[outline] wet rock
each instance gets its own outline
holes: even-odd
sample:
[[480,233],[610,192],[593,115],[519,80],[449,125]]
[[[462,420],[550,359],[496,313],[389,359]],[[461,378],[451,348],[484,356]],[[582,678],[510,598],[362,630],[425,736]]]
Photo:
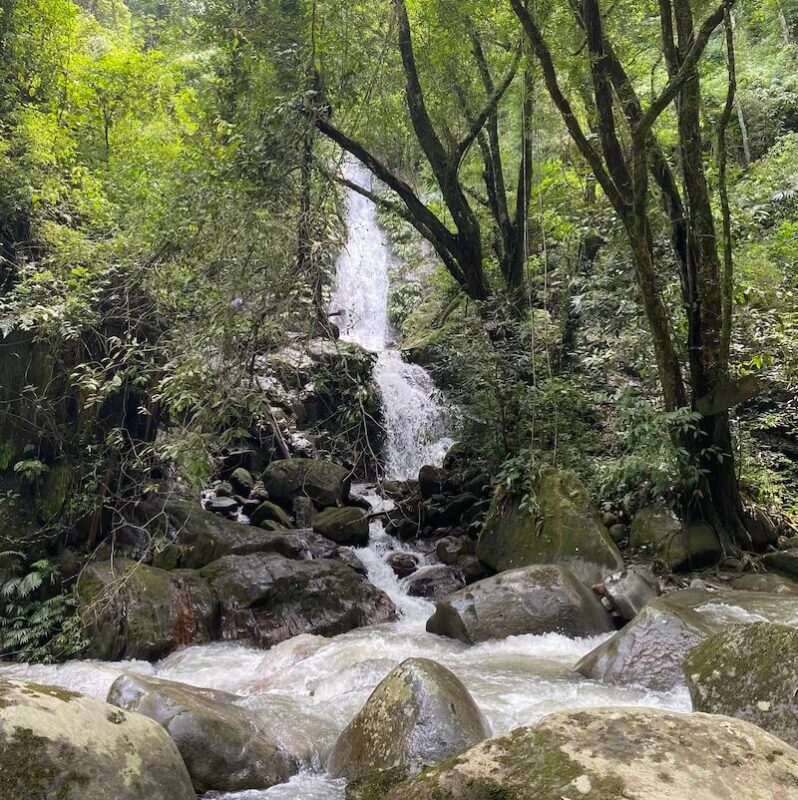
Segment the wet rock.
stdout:
[[455,566],[437,565],[420,569],[407,579],[406,588],[409,595],[415,597],[423,597],[429,599],[441,599],[465,587],[465,581],[460,571]]
[[268,647],[302,633],[332,636],[359,627],[395,620],[395,607],[386,595],[365,581],[350,568],[341,562],[323,559],[307,561],[292,561],[278,555],[257,553],[249,556],[227,556],[205,567],[200,573],[209,583],[221,607],[223,639],[250,640],[259,646]]
[[250,516],[250,521],[253,526],[258,527],[262,527],[264,522],[271,521],[276,523],[283,529],[290,529],[292,526],[292,521],[289,515],[281,508],[277,504],[267,501],[260,504],[256,510]]
[[305,496],[311,499],[318,508],[324,508],[344,503],[350,492],[351,480],[349,471],[342,467],[327,461],[297,458],[276,461],[269,465],[263,474],[263,483],[270,496],[274,501],[287,508],[291,508],[295,497]]
[[268,720],[234,704],[240,699],[232,694],[193,687],[168,681],[125,674],[113,683],[108,696],[108,702],[118,707],[144,715],[161,725],[176,744],[197,792],[220,791],[233,792],[251,789],[264,789],[286,781],[297,771],[297,763],[283,751],[272,738]]
[[368,570],[356,553],[354,549],[350,547],[336,547],[336,556],[340,561],[348,566],[352,569],[359,575],[366,577],[368,573]]
[[343,507],[341,508],[329,508],[319,513],[315,518],[313,528],[316,533],[341,545],[348,546],[362,547],[368,544],[369,536],[369,522],[365,513],[362,509],[351,507]]
[[382,795],[387,800],[618,800],[695,800],[795,798],[798,794],[798,752],[784,742],[746,722],[718,716],[677,714],[654,709],[625,708],[580,710],[550,715],[533,727],[520,728],[504,736],[487,741]]
[[221,481],[215,486],[214,491],[216,498],[228,498],[232,496],[234,492],[234,489],[231,483],[227,481]]
[[574,637],[595,635],[613,630],[611,618],[594,593],[583,584],[565,567],[548,565],[527,567],[503,573],[476,583],[437,602],[435,614],[429,620],[426,627],[429,632],[461,640],[469,644],[523,634],[541,634],[555,632]]
[[418,558],[408,553],[400,552],[394,552],[389,555],[386,560],[396,575],[401,579],[408,577],[418,570],[419,566]]
[[237,516],[240,508],[239,502],[232,497],[226,496],[217,496],[209,500],[206,507],[209,512],[234,520]]
[[[171,569],[177,567],[199,569],[226,555],[245,555],[258,552],[275,552],[290,558],[329,558],[335,556],[335,548],[333,544],[309,530],[286,531],[281,529],[275,532],[230,521],[204,511],[194,503],[182,501],[171,501],[160,508],[161,526],[173,531],[174,541],[165,549],[154,555],[154,566]],[[153,511],[154,519],[157,512]]]
[[628,539],[629,534],[629,530],[627,526],[623,524],[615,524],[608,529],[608,532],[612,540],[616,545],[620,545]]
[[233,490],[245,498],[249,496],[255,485],[255,481],[251,473],[243,467],[239,467],[233,471],[229,478],[229,482]]
[[765,554],[762,560],[767,569],[785,577],[798,579],[798,548],[791,548],[793,549],[782,550]]
[[298,497],[294,499],[293,508],[293,515],[297,527],[302,528],[312,528],[317,512],[313,503],[308,497]]
[[0,679],[0,796],[7,800],[146,800],[194,800],[195,795],[188,772],[175,745],[159,725],[144,717],[63,689],[36,684],[11,682]]
[[429,505],[425,514],[425,522],[435,528],[456,525],[462,522],[465,515],[480,502],[478,498],[470,494],[462,494],[450,500],[446,498],[441,498],[439,505]]
[[428,499],[436,495],[442,494],[446,481],[446,475],[445,471],[437,467],[426,465],[420,469],[418,477],[418,486],[420,494],[423,499]]
[[217,630],[216,603],[209,586],[197,572],[190,570],[166,571],[132,561],[119,560],[91,563],[82,573],[77,587],[81,615],[89,640],[87,655],[104,660],[138,659],[157,660],[182,646],[213,641]]
[[379,773],[387,770],[390,782],[395,782],[467,749],[489,736],[487,723],[468,692],[458,678],[442,665],[428,659],[414,658],[404,662],[390,673],[377,687],[361,710],[343,732],[333,748],[328,764],[328,771],[335,777],[379,783]]
[[731,716],[748,721],[777,736],[793,746],[798,745],[798,630],[769,622],[730,627],[710,637],[689,651],[684,661],[684,671],[695,711]]
[[536,489],[539,512],[536,516],[521,508],[519,498],[496,496],[478,542],[476,553],[481,560],[497,571],[536,564],[562,564],[569,567],[579,578],[592,584],[600,581],[606,573],[623,569],[623,559],[603,524],[597,509],[593,507],[586,488],[572,472],[549,469],[544,472]]
[[737,577],[730,583],[734,589],[749,591],[760,591],[778,594],[789,594],[794,595],[798,594],[798,582],[786,577],[771,573],[751,573]]
[[475,551],[475,544],[472,540],[465,537],[460,538],[452,537],[444,537],[437,542],[435,551],[437,557],[442,564],[452,565],[456,564],[461,557],[467,555],[473,555]]
[[631,620],[652,600],[661,594],[659,581],[647,567],[635,566],[619,573],[615,573],[604,580],[604,589],[607,597],[618,614],[627,621]]
[[624,628],[581,659],[575,668],[583,676],[609,684],[642,686],[657,691],[667,691],[683,683],[682,660],[689,650],[719,629],[719,625],[692,609],[673,602],[667,596],[652,601]]
[[486,565],[481,562],[475,555],[464,555],[456,562],[455,566],[463,578],[466,585],[470,585],[489,577],[493,574]]
[[706,525],[698,524],[685,527],[672,511],[660,505],[654,505],[640,510],[633,519],[630,534],[630,547],[648,558],[658,559],[663,561],[668,569],[673,572],[690,569],[696,569],[719,562],[722,555],[722,547],[713,529]]

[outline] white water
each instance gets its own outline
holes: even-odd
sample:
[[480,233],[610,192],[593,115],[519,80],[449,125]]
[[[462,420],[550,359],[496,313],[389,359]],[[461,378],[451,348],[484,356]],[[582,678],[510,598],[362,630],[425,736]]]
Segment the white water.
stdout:
[[[388,316],[389,274],[394,262],[385,233],[379,225],[376,208],[370,200],[351,190],[347,194],[347,243],[336,264],[336,289],[331,305],[331,316],[339,325],[343,340],[355,342],[378,355],[374,377],[381,400],[386,439],[383,455],[383,474],[388,479],[415,478],[423,465],[439,465],[453,443],[450,434],[451,419],[429,373],[419,365],[406,363],[393,344],[394,333],[390,327]],[[343,168],[346,179],[372,191],[375,186],[372,174],[357,162],[346,161]]]
[[[473,647],[425,632],[425,624],[434,607],[424,600],[410,597],[385,561],[387,554],[404,546],[387,536],[379,522],[372,522],[370,546],[357,551],[373,582],[393,599],[402,616],[399,622],[354,631],[329,639],[304,634],[266,651],[233,644],[217,644],[187,648],[154,665],[145,663],[105,664],[78,662],[56,667],[11,666],[0,669],[0,674],[62,686],[104,700],[115,677],[125,670],[239,694],[241,704],[265,716],[275,736],[302,759],[305,769],[290,782],[267,790],[214,795],[225,800],[343,800],[344,785],[324,775],[325,758],[338,734],[367,699],[374,687],[397,665],[409,657],[424,656],[446,665],[466,684],[497,734],[534,722],[550,712],[583,707],[644,705],[686,711],[691,707],[686,689],[663,695],[636,689],[605,686],[587,681],[572,670],[575,663],[605,638],[575,640],[556,634],[514,637]],[[378,379],[384,404],[388,437],[386,471],[390,477],[408,477],[424,464],[440,460],[450,444],[443,434],[446,419],[429,376],[421,368],[403,363],[397,351],[388,347],[389,335],[386,311],[390,256],[371,204],[352,193],[349,198],[350,243],[339,263],[338,303],[348,308],[344,335],[379,352]],[[364,494],[378,511],[387,502],[373,494]],[[365,181],[362,170],[350,168],[350,177]]]

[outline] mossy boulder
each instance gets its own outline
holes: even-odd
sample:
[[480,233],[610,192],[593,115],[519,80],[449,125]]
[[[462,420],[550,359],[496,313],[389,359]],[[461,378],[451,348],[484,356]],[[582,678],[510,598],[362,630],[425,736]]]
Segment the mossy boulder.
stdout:
[[798,751],[774,736],[743,721],[720,716],[679,714],[653,709],[618,708],[582,710],[550,715],[533,727],[520,728],[504,736],[487,741],[382,795],[387,800],[685,800],[724,800],[731,798],[762,800],[798,798]]
[[523,634],[543,634],[553,632],[575,637],[596,635],[614,630],[610,616],[601,604],[597,596],[580,581],[566,567],[550,565],[527,567],[502,573],[478,582],[437,602],[435,614],[427,621],[426,631],[463,641],[469,644]]
[[497,572],[535,564],[562,564],[568,566],[579,578],[588,582],[597,582],[607,573],[623,569],[624,564],[620,552],[603,524],[598,510],[593,506],[587,489],[573,472],[548,469],[541,476],[535,488],[537,510],[534,514],[522,508],[519,497],[496,495],[477,545],[477,556]]
[[255,485],[255,480],[250,471],[242,467],[238,467],[230,474],[229,481],[233,490],[238,494],[244,497],[249,497]]
[[227,693],[202,689],[168,681],[125,674],[114,682],[108,696],[108,703],[144,715],[161,725],[175,742],[191,777],[196,792],[220,791],[233,792],[251,789],[264,789],[286,781],[297,771],[297,764],[271,737],[268,720],[236,705],[240,698]]
[[763,556],[763,562],[767,569],[778,574],[789,578],[798,579],[798,548],[793,548],[767,553]]
[[313,524],[313,531],[340,545],[359,547],[367,545],[369,538],[369,522],[366,514],[362,509],[354,507],[343,507],[339,508],[329,508],[322,511],[315,517]]
[[670,509],[660,505],[653,505],[642,509],[634,516],[630,532],[630,546],[632,550],[647,558],[661,560],[671,572],[700,568],[715,563],[722,557],[722,549],[715,531],[707,524],[694,524],[685,526],[673,513]]
[[688,652],[683,667],[695,711],[731,716],[748,721],[779,737],[793,746],[798,746],[798,632],[794,628],[768,623],[759,623],[732,627],[710,637]]
[[78,583],[81,616],[89,639],[88,656],[107,660],[136,659],[158,660],[179,647],[213,641],[217,634],[216,602],[207,583],[197,572],[190,570],[166,571],[128,560],[94,562],[84,570]]
[[263,523],[268,521],[275,522],[284,529],[290,529],[292,526],[292,521],[290,515],[276,504],[270,501],[265,501],[258,506],[253,512],[250,517],[251,524],[256,527],[261,527]]
[[174,743],[162,728],[150,719],[62,689],[34,684],[0,680],[0,797],[4,800],[167,800],[194,800],[195,795],[188,772]]
[[269,465],[263,475],[263,483],[271,499],[285,508],[290,509],[296,497],[305,496],[311,499],[317,507],[324,508],[345,503],[349,495],[351,484],[351,475],[347,469],[328,461],[302,458],[294,458],[276,461]]
[[201,570],[202,577],[207,580],[220,604],[223,639],[247,640],[265,648],[302,633],[332,636],[363,626],[395,620],[395,607],[387,596],[366,581],[347,565],[337,561],[322,559],[303,561],[290,560],[275,554],[256,553],[249,556],[226,556]]
[[149,520],[149,529],[161,535],[166,543],[156,549],[153,558],[153,565],[165,569],[185,568],[199,569],[226,555],[246,555],[259,552],[273,552],[292,558],[328,558],[335,554],[335,546],[309,530],[276,532],[235,522],[203,510],[197,503],[170,499],[167,503],[152,501],[138,515]]
[[339,737],[330,755],[328,770],[332,776],[361,781],[358,793],[363,795],[367,785],[376,783],[384,788],[387,778],[394,784],[475,745],[490,735],[486,721],[466,688],[452,672],[436,662],[421,658],[410,658],[392,671],[376,688],[364,706]]
[[652,600],[627,626],[582,658],[576,666],[576,670],[586,677],[606,683],[620,685],[636,685],[659,691],[666,691],[683,684],[682,659],[689,650],[719,629],[718,625],[693,609],[674,603],[668,596]]

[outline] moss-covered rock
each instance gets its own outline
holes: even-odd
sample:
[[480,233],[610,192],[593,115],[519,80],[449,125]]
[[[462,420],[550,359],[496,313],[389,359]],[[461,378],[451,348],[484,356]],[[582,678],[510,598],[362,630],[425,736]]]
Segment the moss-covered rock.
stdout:
[[611,618],[594,593],[583,584],[565,567],[548,565],[528,567],[510,571],[480,581],[437,602],[435,613],[426,624],[429,632],[454,638],[470,644],[517,635],[556,632],[570,636],[590,636],[613,630]]
[[131,561],[117,560],[99,562],[89,565],[82,574],[78,584],[80,611],[89,639],[88,655],[107,660],[136,659],[157,660],[181,646],[210,642],[217,637],[216,601],[208,585],[197,572],[189,570],[166,571]]
[[365,705],[343,732],[336,743],[329,759],[328,770],[334,777],[345,777],[359,782],[358,794],[362,796],[377,786],[385,788],[386,783],[395,783],[478,743],[489,735],[487,724],[468,691],[454,674],[441,665],[431,660],[415,658],[404,662],[390,673],[376,688]]
[[573,472],[551,469],[544,471],[535,489],[537,510],[534,515],[521,507],[519,497],[497,496],[493,502],[477,545],[477,556],[497,572],[535,564],[565,564],[581,579],[590,582],[597,582],[607,573],[623,569],[623,560],[619,550],[610,537],[597,509],[592,504],[587,489]]
[[532,728],[520,728],[504,736],[487,741],[382,795],[388,800],[685,800],[702,800],[798,798],[798,752],[784,742],[746,722],[721,716],[676,714],[653,709],[587,709],[551,715]]
[[298,770],[296,762],[281,749],[270,735],[268,720],[234,704],[241,698],[222,692],[212,691],[156,679],[124,674],[114,682],[108,696],[108,703],[141,714],[160,724],[174,741],[187,767],[196,792],[216,790],[230,792],[252,789],[264,789],[285,781]]
[[691,648],[716,631],[719,626],[692,609],[673,603],[667,596],[652,601],[624,628],[585,656],[576,666],[577,671],[589,678],[610,684],[643,686],[657,691],[667,691],[683,683],[681,664],[683,657]]
[[779,737],[793,746],[798,745],[798,632],[794,628],[768,623],[759,623],[750,625],[734,626],[712,636],[688,652],[684,662],[684,671],[695,711],[727,715],[746,720]]
[[265,501],[259,505],[257,509],[251,514],[250,519],[251,524],[256,527],[261,527],[263,523],[268,521],[275,522],[283,529],[288,529],[292,527],[292,520],[288,513],[281,508],[276,504],[269,501]]
[[0,679],[0,797],[4,800],[172,800],[194,800],[195,796],[189,775],[175,745],[158,724],[146,718],[65,690],[36,684],[11,682]]
[[220,605],[223,638],[251,641],[259,646],[268,647],[302,633],[332,636],[359,627],[395,620],[395,607],[386,595],[364,580],[352,569],[341,562],[323,559],[296,562],[275,554],[258,553],[248,556],[227,556],[205,567],[200,574],[208,581]]
[[341,504],[347,500],[351,485],[351,477],[349,471],[339,465],[326,461],[302,458],[295,458],[276,461],[269,465],[263,474],[263,483],[270,496],[275,502],[288,509],[292,508],[294,498],[307,495],[320,509]]
[[280,554],[290,558],[333,558],[336,551],[335,545],[309,530],[273,531],[241,524],[203,510],[197,503],[171,499],[167,501],[151,501],[142,508],[139,515],[150,532],[159,535],[163,543],[153,554],[153,565],[163,569],[187,568],[199,569],[226,555],[246,555],[259,552]]
[[252,491],[255,485],[255,480],[251,473],[243,467],[238,467],[230,474],[229,481],[233,490],[238,494],[244,497],[248,497]]
[[369,539],[369,524],[367,516],[362,509],[354,507],[343,507],[339,508],[329,508],[319,513],[315,518],[313,524],[313,531],[340,545],[359,547],[365,546]]
[[630,532],[630,547],[647,558],[661,560],[670,571],[697,569],[717,562],[722,556],[722,549],[715,531],[706,524],[696,524],[684,526],[671,510],[659,505],[653,505],[640,510],[634,517]]

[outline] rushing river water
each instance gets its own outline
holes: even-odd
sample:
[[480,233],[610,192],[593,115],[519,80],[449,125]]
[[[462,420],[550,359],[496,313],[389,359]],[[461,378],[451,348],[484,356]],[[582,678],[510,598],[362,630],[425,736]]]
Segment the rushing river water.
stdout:
[[[379,682],[400,662],[415,655],[431,658],[449,667],[465,683],[497,734],[531,723],[552,711],[595,706],[654,706],[678,710],[690,710],[686,689],[664,694],[596,684],[572,672],[573,665],[604,638],[575,640],[559,635],[523,636],[472,646],[426,633],[425,624],[434,607],[424,600],[410,597],[385,561],[387,554],[405,546],[385,534],[379,521],[374,521],[369,545],[358,551],[372,581],[392,598],[401,614],[399,622],[358,630],[329,639],[305,634],[265,651],[231,643],[187,648],[154,665],[140,662],[117,664],[75,662],[55,667],[8,666],[1,669],[5,675],[59,685],[104,700],[112,682],[124,670],[237,693],[242,704],[267,716],[277,737],[292,751],[303,754],[304,770],[288,783],[267,790],[213,795],[224,800],[343,800],[345,786],[323,774],[326,755],[333,742]],[[392,258],[372,204],[352,191],[348,196],[349,243],[338,264],[338,290],[333,304],[345,338],[362,344],[378,354],[376,377],[383,405],[386,428],[386,476],[400,478],[412,476],[422,464],[440,461],[450,445],[442,400],[428,374],[420,366],[405,364],[392,346],[387,314],[388,282]],[[369,179],[361,168],[348,165],[349,178],[363,182]],[[368,500],[378,508],[383,501],[372,493]]]

